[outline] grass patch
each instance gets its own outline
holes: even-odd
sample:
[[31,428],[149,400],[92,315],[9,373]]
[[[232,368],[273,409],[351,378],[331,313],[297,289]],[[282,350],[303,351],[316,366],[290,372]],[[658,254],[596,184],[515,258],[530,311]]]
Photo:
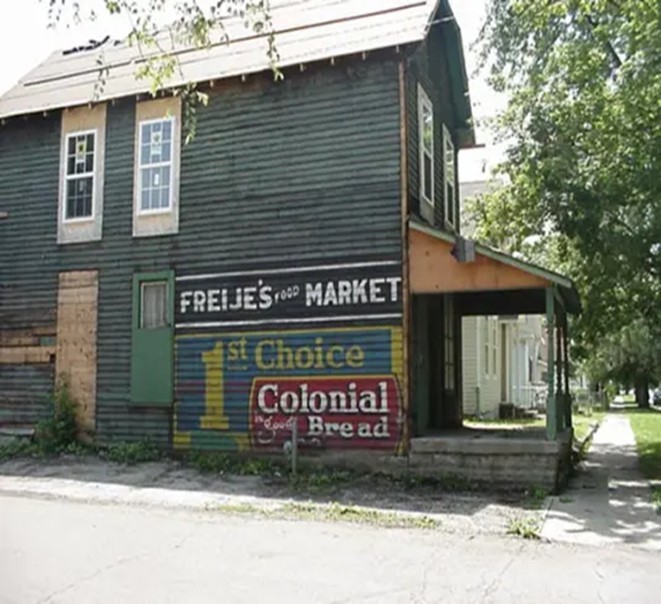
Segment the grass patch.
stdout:
[[506,428],[539,427],[545,426],[545,418],[541,417],[535,418],[502,419],[464,419],[464,426],[469,427],[478,428],[484,426],[490,426]]
[[360,478],[360,474],[347,470],[329,469],[317,469],[299,472],[295,476],[290,474],[289,481],[290,486],[296,491],[308,491],[321,493],[334,491],[339,488],[347,486],[353,482]]
[[531,540],[536,540],[540,539],[540,527],[539,523],[536,519],[527,517],[517,517],[510,520],[508,524],[507,531],[508,534]]
[[42,455],[42,453],[36,444],[26,439],[19,439],[17,438],[0,445],[0,462],[19,457],[34,457]]
[[99,450],[99,456],[104,459],[116,463],[128,465],[134,465],[147,462],[158,461],[163,457],[162,453],[154,444],[149,441],[139,441],[137,442],[126,442],[114,443]]
[[263,508],[247,503],[220,505],[209,510],[235,515],[249,515],[272,518],[293,519],[332,522],[343,522],[355,524],[365,524],[387,528],[413,528],[429,530],[439,528],[440,521],[425,515],[407,515],[340,504],[336,502],[326,505],[318,505],[307,503],[290,502],[276,508]]
[[627,416],[629,419],[635,436],[639,458],[640,469],[644,476],[651,480],[661,480],[661,413],[650,410],[627,410]]
[[587,436],[593,424],[601,422],[606,414],[602,411],[593,411],[587,414],[575,413],[572,417],[572,422],[574,430],[574,439],[581,443]]
[[656,506],[657,512],[657,513],[661,514],[661,488],[654,488],[652,492],[652,501],[655,506]]
[[220,475],[229,474],[245,476],[280,476],[287,471],[283,462],[278,462],[268,458],[258,457],[246,457],[213,451],[191,451],[183,457],[184,463],[204,474],[215,474]]
[[532,509],[540,509],[545,501],[548,494],[546,490],[540,487],[532,487],[526,491],[525,496],[525,505]]

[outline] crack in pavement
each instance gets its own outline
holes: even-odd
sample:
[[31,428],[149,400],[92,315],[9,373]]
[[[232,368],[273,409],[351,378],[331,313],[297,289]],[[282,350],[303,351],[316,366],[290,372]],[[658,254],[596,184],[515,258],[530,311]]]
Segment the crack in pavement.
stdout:
[[37,601],[37,604],[47,604],[57,597],[84,583],[93,579],[108,571],[113,570],[127,563],[141,558],[147,555],[148,552],[142,552],[142,553],[124,557],[114,562],[110,563],[99,569],[58,589],[45,597]]
[[522,543],[515,550],[508,558],[508,559],[501,570],[496,576],[484,589],[482,593],[481,602],[486,602],[487,600],[499,586],[509,569],[516,560],[522,551],[525,545]]

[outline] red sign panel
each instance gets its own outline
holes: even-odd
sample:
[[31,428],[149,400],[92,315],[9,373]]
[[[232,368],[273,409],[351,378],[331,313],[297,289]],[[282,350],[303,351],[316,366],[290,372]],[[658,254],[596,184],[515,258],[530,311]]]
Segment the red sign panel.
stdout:
[[400,396],[396,379],[392,376],[284,377],[254,378],[250,402],[250,432],[254,447],[281,448],[292,439],[293,423],[297,422],[299,447],[318,448],[381,448],[393,450],[400,441],[403,425]]

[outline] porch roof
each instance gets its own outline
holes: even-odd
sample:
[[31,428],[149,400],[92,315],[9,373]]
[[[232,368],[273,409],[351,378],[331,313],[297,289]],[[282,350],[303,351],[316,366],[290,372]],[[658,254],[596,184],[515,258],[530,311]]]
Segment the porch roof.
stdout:
[[409,277],[412,294],[454,293],[458,295],[461,315],[522,314],[544,314],[546,310],[546,290],[552,287],[566,312],[577,314],[581,309],[579,296],[575,286],[570,278],[535,265],[475,242],[475,260],[471,262],[459,262],[452,254],[459,237],[412,219],[409,222]]

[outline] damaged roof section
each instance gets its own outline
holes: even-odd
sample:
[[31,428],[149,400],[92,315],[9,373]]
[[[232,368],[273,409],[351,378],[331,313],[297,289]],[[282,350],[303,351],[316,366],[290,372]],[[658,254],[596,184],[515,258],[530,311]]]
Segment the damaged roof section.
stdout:
[[[272,3],[271,13],[280,68],[424,41],[430,26],[437,23],[447,34],[447,44],[460,46],[449,55],[461,61],[456,76],[459,97],[467,104],[459,113],[465,121],[471,113],[460,35],[447,0],[277,0]],[[55,52],[0,99],[0,119],[149,92],[151,82],[135,78],[139,66],[159,53],[155,50],[140,52],[134,45],[106,40],[62,52]],[[168,89],[186,84],[245,75],[269,70],[271,66],[268,55],[268,35],[255,33],[247,29],[241,19],[229,19],[223,24],[229,43],[220,32],[216,33],[209,48],[184,47],[173,43],[168,35],[161,46],[180,63],[181,73],[167,83]],[[105,69],[103,90],[98,89],[101,68]]]

